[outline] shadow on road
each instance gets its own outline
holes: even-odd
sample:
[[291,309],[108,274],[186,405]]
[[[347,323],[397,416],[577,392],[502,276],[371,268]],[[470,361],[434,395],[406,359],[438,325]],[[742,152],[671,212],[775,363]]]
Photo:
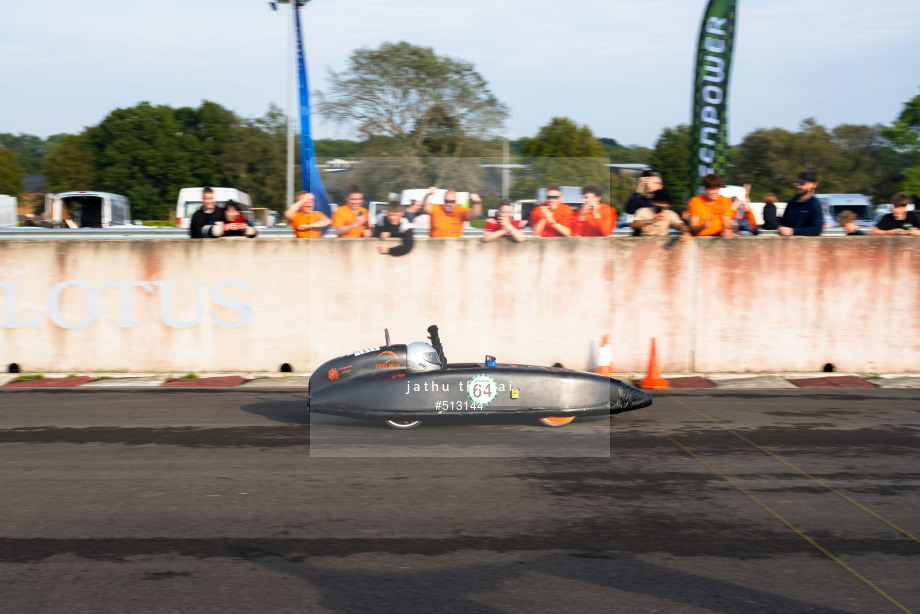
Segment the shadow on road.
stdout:
[[260,416],[272,421],[287,424],[310,424],[310,414],[307,408],[307,395],[304,393],[302,400],[294,401],[269,401],[247,404],[240,407],[241,411]]

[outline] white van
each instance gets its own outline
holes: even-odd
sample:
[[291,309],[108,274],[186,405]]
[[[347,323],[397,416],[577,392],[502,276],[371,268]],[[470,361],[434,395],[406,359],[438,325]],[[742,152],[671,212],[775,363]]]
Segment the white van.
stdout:
[[75,191],[49,195],[46,199],[46,213],[50,213],[53,221],[66,223],[70,226],[82,228],[106,228],[118,226],[132,226],[130,204],[125,196],[109,193],[93,191]]
[[5,195],[0,195],[0,227],[14,227],[18,226],[18,216],[17,211],[18,201],[16,197]]
[[865,195],[859,194],[815,194],[820,203],[825,217],[825,228],[832,228],[839,227],[838,215],[844,211],[851,211],[856,214],[856,224],[865,231],[874,225],[875,212],[869,199]]
[[[189,228],[192,215],[202,206],[202,197],[203,187],[181,188],[177,201],[176,220],[178,228]],[[251,201],[249,195],[234,188],[220,187],[212,187],[218,207],[223,207],[229,199],[235,201],[240,207],[241,211],[247,219],[251,219]]]
[[[410,205],[412,200],[417,200],[420,204],[429,191],[426,188],[420,189],[408,189],[404,190],[398,195],[398,199],[401,205],[405,206]],[[445,195],[447,191],[446,189],[438,189],[433,196],[429,199],[431,203],[443,204]],[[469,206],[469,192],[457,191],[457,206]],[[397,200],[396,194],[390,194],[392,200]]]

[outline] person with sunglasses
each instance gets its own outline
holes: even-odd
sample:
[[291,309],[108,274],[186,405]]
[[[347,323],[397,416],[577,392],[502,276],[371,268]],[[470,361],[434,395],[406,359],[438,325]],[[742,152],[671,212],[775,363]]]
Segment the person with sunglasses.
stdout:
[[481,199],[478,194],[470,194],[470,201],[474,204],[472,208],[457,205],[457,194],[455,190],[447,190],[444,195],[444,204],[431,203],[430,199],[437,191],[437,187],[431,186],[424,197],[422,203],[424,212],[431,216],[430,237],[434,238],[441,237],[459,237],[463,235],[464,222],[480,217],[482,209]]
[[815,172],[810,170],[803,170],[794,182],[796,192],[796,196],[788,202],[777,229],[778,234],[784,236],[818,236],[823,232],[825,218],[821,205],[815,194],[818,184]]
[[546,201],[543,202],[531,212],[530,223],[534,237],[571,237],[576,220],[573,210],[566,204],[562,202],[562,190],[558,184],[552,183],[546,187]]

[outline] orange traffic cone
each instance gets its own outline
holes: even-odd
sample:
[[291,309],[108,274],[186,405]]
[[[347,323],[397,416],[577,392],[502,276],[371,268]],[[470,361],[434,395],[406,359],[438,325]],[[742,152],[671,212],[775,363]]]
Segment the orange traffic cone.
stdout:
[[651,349],[647,377],[640,381],[640,388],[644,390],[667,390],[669,387],[669,382],[661,377],[658,365],[656,346],[656,341],[653,337],[651,340]]
[[596,369],[596,373],[610,377],[615,372],[613,366],[612,348],[610,344],[608,335],[604,335],[601,342],[598,353],[598,357]]

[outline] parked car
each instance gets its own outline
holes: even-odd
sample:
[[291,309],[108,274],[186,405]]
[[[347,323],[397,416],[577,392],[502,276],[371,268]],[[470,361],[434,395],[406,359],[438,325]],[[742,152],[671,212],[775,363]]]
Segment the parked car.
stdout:
[[867,197],[860,194],[816,194],[824,212],[826,228],[835,228],[840,227],[838,220],[839,214],[848,210],[854,212],[857,217],[856,222],[860,229],[867,230],[874,225],[875,211]]
[[125,196],[117,194],[93,191],[74,191],[49,195],[46,199],[46,212],[51,214],[53,222],[65,222],[68,226],[82,228],[102,228],[132,226],[132,221],[129,201]]

